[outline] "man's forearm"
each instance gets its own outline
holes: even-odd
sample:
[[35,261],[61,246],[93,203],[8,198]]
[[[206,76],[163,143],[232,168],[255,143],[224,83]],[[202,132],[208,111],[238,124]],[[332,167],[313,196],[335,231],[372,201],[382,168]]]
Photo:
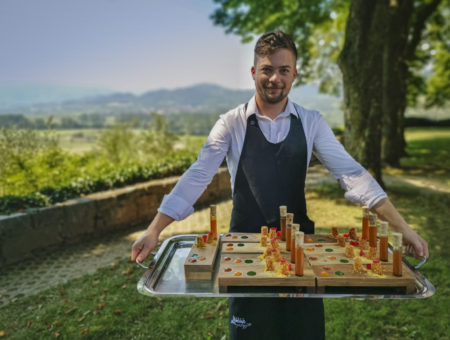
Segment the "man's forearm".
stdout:
[[409,226],[388,198],[383,198],[372,207],[372,212],[376,213],[380,219],[388,222],[393,229],[395,231],[399,232],[403,232],[407,229],[409,229]]
[[163,213],[160,212],[159,211],[153,220],[148,227],[147,230],[148,233],[152,233],[158,235],[169,225],[175,220],[171,217]]
[[420,258],[424,256],[428,258],[429,257],[428,246],[427,242],[423,239],[413,230],[409,226],[393,205],[388,198],[384,198],[378,202],[371,210],[377,214],[380,219],[388,222],[391,226],[394,231],[401,232],[403,235],[403,242],[406,246],[405,252],[416,257],[416,258]]

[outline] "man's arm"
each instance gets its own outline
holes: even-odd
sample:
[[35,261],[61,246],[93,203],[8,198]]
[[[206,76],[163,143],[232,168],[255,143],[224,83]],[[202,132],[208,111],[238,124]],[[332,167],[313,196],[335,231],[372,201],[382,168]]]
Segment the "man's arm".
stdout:
[[223,121],[220,118],[211,131],[205,144],[196,162],[185,172],[169,195],[166,196],[161,204],[157,214],[142,236],[133,244],[131,258],[134,262],[137,258],[139,262],[143,262],[157,245],[160,233],[175,220],[182,220],[188,216],[193,212],[193,205],[201,195],[216,173],[228,150],[230,143],[229,134]]
[[369,206],[371,210],[377,214],[379,218],[388,222],[394,230],[403,234],[403,242],[406,247],[406,253],[410,254],[418,258],[425,256],[429,256],[427,243],[414,231],[409,226],[390,201],[385,193],[369,173],[357,162],[352,158],[338,141],[324,119],[320,116],[317,127],[314,143],[315,153],[318,158],[328,169],[339,182],[341,186],[346,192],[345,197],[352,202]]
[[396,232],[401,232],[403,235],[403,242],[406,246],[405,252],[416,257],[416,258],[420,258],[424,256],[428,258],[429,256],[428,247],[427,242],[423,239],[414,231],[413,231],[393,205],[388,198],[384,198],[375,204],[371,210],[378,215],[381,220],[387,221]]
[[155,217],[142,236],[132,244],[132,249],[131,260],[135,261],[136,257],[140,263],[145,260],[156,246],[158,242],[159,236],[163,229],[170,225],[174,220],[173,218],[162,213],[158,212]]

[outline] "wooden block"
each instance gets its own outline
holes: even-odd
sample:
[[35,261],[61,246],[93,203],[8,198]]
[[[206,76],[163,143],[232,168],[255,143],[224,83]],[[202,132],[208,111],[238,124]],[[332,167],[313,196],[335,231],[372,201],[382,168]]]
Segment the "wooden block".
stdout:
[[220,257],[220,266],[239,265],[244,265],[249,264],[260,263],[262,260],[258,257],[263,256],[259,254],[243,253],[237,253],[231,254],[226,253],[228,254],[222,254]]
[[306,258],[310,265],[321,265],[342,264],[353,264],[353,260],[351,259],[346,257],[344,253],[336,253],[334,254],[321,254],[311,255],[306,256]]
[[[322,253],[305,256],[311,265],[316,265],[339,264],[349,264],[353,265],[353,259],[345,256],[345,253],[338,252],[329,254]],[[365,257],[361,257],[363,264],[367,264],[372,263],[372,260]],[[392,254],[389,254],[389,260],[386,262],[382,261],[382,264],[392,264]]]
[[[284,277],[277,273],[279,264],[276,264],[274,273],[265,271],[265,264],[263,260],[259,259],[256,254],[235,254],[228,256],[221,256],[221,261],[218,276],[218,283],[221,291],[227,291],[223,287],[234,286],[272,286],[295,287],[315,287],[315,276],[310,265],[305,262],[304,276],[296,276],[293,272],[295,264],[291,264],[292,268],[291,275]],[[236,258],[242,260],[240,263],[235,263]],[[250,259],[252,262],[248,262]]]
[[[260,241],[260,233],[243,233],[231,232],[229,233],[224,233],[221,238],[223,242],[239,242],[246,243],[244,242],[259,243]],[[308,243],[336,244],[338,242],[332,238],[328,235],[316,234],[306,234],[305,237],[305,242]],[[278,239],[279,243],[281,240],[279,237]]]
[[388,264],[382,265],[383,271],[383,277],[374,274],[369,271],[362,273],[355,273],[353,270],[353,266],[348,264],[332,264],[330,265],[313,265],[312,268],[317,278],[317,286],[320,287],[373,287],[405,287],[408,293],[414,292],[415,286],[415,280],[409,269],[403,266],[403,276],[397,277],[392,274],[392,265]]
[[[240,243],[232,242],[223,242],[221,247],[222,251],[222,254],[239,253],[249,253],[262,254],[266,251],[266,247],[262,247],[259,243],[246,243],[238,242]],[[285,242],[278,240],[279,248],[281,253],[291,253],[286,250]]]
[[248,243],[259,243],[260,241],[260,233],[224,233],[221,238],[223,243],[227,242],[229,243],[231,242]]
[[314,256],[326,254],[329,255],[340,254],[344,254],[345,252],[345,247],[341,247],[337,245],[323,244],[313,244],[309,245],[305,244],[304,247],[304,252],[306,256]]
[[307,244],[314,243],[333,244],[337,244],[337,240],[333,238],[328,235],[322,234],[306,234],[305,237],[305,243]]
[[197,248],[193,247],[190,251],[185,261],[184,266],[185,276],[186,280],[211,280],[213,276],[215,262],[220,244],[220,237],[219,239],[210,243],[206,243],[204,248]]

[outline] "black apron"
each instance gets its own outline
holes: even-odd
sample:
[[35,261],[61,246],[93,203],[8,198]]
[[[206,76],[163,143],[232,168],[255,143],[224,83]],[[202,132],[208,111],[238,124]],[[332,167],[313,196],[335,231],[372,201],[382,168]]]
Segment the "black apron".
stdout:
[[[246,133],[234,185],[233,206],[230,229],[231,232],[247,232],[258,233],[263,225],[280,228],[279,205],[286,205],[289,212],[294,213],[294,222],[300,224],[300,230],[306,233],[314,233],[314,223],[307,217],[304,190],[307,159],[307,146],[302,124],[299,118],[292,114],[289,133],[283,142],[275,144],[268,142],[259,128],[255,113],[248,118]],[[255,298],[229,298],[230,339],[322,339],[325,337],[323,299]]]

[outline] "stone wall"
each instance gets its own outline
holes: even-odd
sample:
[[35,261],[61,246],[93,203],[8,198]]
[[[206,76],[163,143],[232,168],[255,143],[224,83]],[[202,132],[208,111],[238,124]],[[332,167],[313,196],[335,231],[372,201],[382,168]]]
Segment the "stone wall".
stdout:
[[[49,207],[28,210],[24,213],[18,213],[6,216],[0,216],[0,265],[10,264],[31,256],[33,252],[52,246],[74,243],[87,236],[95,237],[103,233],[148,224],[155,215],[164,195],[170,192],[176,183],[179,177],[172,177],[138,184],[119,189],[97,193]],[[204,206],[222,199],[231,198],[230,176],[225,168],[221,168],[203,194],[197,202],[195,207]]]

